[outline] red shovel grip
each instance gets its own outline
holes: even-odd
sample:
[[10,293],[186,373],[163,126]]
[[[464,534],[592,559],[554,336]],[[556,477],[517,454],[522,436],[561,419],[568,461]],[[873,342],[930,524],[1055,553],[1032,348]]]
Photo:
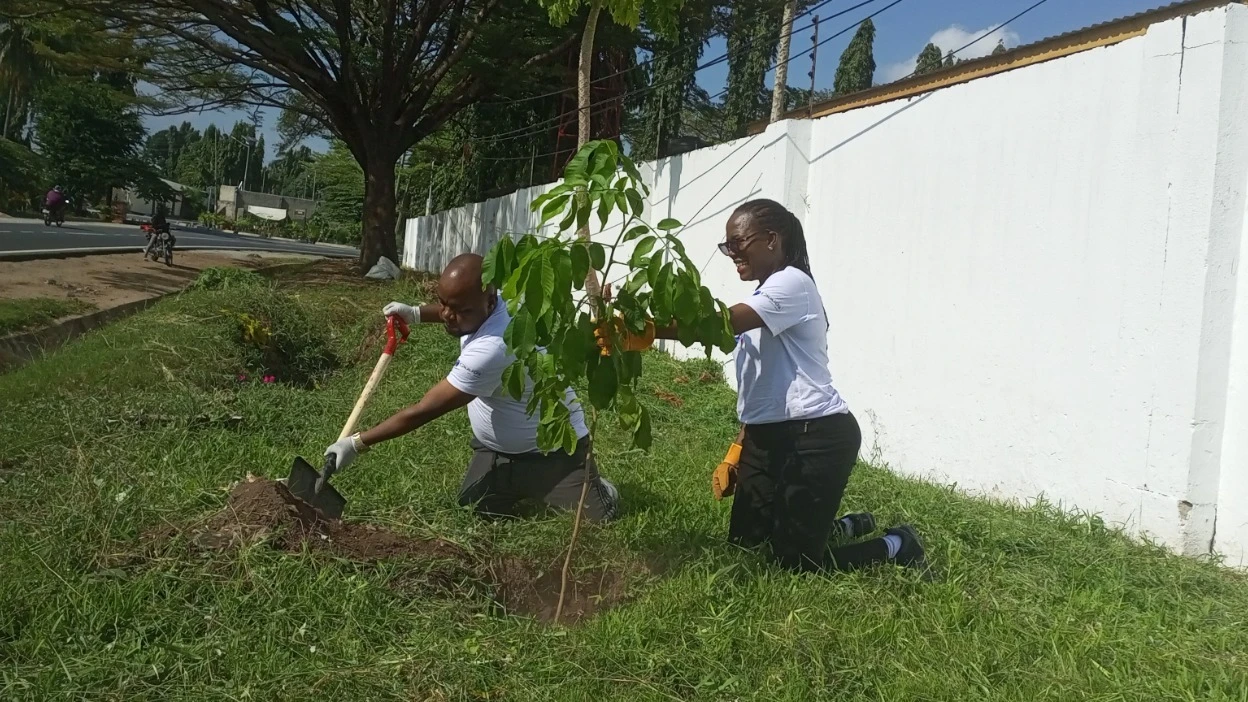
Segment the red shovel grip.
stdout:
[[[393,355],[399,344],[407,341],[409,334],[409,328],[406,322],[399,315],[390,315],[387,319],[387,343],[383,352],[385,355]],[[396,336],[396,327],[399,333]]]

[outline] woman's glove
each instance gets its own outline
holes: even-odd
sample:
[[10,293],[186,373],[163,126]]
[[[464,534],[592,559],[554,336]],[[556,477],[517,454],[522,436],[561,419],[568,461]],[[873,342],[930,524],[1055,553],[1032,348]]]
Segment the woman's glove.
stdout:
[[644,331],[640,334],[635,334],[627,329],[622,318],[616,317],[610,323],[604,322],[595,329],[595,338],[603,356],[610,356],[608,337],[609,329],[607,324],[613,325],[615,334],[620,340],[620,346],[623,351],[643,351],[651,348],[655,339],[655,326],[652,320],[647,320]]
[[730,496],[734,494],[737,481],[737,472],[742,446],[734,442],[730,448],[724,459],[714,471],[712,475],[712,490],[716,500],[721,500],[726,496]]

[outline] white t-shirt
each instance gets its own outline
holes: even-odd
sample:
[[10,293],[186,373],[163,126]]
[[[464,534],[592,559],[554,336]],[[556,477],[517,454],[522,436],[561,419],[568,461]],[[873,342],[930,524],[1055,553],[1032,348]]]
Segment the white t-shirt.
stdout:
[[735,358],[738,387],[738,415],[743,424],[767,424],[791,420],[814,419],[850,411],[832,384],[827,351],[827,320],[821,297],[812,278],[795,267],[790,266],[772,274],[744,303],[756,311],[764,322],[764,327],[738,335]]
[[[503,335],[511,319],[505,302],[499,298],[494,311],[476,332],[461,338],[461,354],[446,379],[460,391],[477,397],[467,407],[474,435],[481,444],[494,451],[509,454],[538,452],[537,437],[539,418],[536,414],[529,416],[526,410],[533,386],[532,380],[526,377],[526,388],[521,401],[514,400],[502,386],[503,372],[516,360],[507,350]],[[589,433],[584,420],[584,413],[572,389],[568,388],[565,400],[578,438],[583,438]]]

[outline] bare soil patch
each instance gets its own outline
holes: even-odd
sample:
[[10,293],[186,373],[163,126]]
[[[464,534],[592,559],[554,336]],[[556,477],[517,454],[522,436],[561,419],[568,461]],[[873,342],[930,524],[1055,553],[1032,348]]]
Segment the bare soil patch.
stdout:
[[44,259],[28,261],[0,261],[0,298],[20,299],[48,297],[62,299],[76,299],[104,309],[182,289],[194,279],[202,269],[213,266],[228,266],[255,269],[286,262],[313,261],[315,257],[273,252],[218,252],[186,251],[177,253],[173,267],[141,259],[138,253],[110,254],[63,259]]
[[[251,476],[234,487],[223,509],[186,528],[168,525],[144,533],[140,538],[145,556],[174,555],[179,547],[198,553],[223,552],[263,542],[285,552],[299,553],[306,549],[364,564],[401,560],[422,565],[389,584],[399,595],[427,594],[431,591],[462,593],[451,584],[468,580],[483,586],[467,592],[490,592],[494,601],[505,613],[533,617],[545,623],[553,620],[562,578],[558,567],[542,566],[517,558],[471,553],[457,544],[437,539],[423,539],[367,524],[325,519],[307,504],[293,497],[282,482]],[[560,623],[572,624],[628,600],[630,586],[651,571],[643,566],[623,568],[612,566],[579,570],[572,575]]]

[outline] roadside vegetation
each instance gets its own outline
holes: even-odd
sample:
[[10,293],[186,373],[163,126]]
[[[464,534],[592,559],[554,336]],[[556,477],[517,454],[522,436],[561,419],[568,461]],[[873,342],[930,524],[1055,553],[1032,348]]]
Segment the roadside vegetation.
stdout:
[[[730,505],[710,498],[709,473],[734,433],[733,395],[714,363],[674,361],[650,352],[637,396],[653,413],[653,446],[649,454],[634,449],[615,421],[604,421],[597,449],[604,472],[621,488],[626,513],[616,524],[585,526],[577,550],[576,615],[559,627],[543,623],[572,516],[564,514],[487,525],[453,503],[470,452],[468,419],[460,412],[369,454],[334,481],[345,494],[353,538],[296,538],[288,516],[259,524],[241,518],[247,475],[279,479],[297,454],[314,460],[345,419],[380,350],[381,305],[428,295],[428,281],[364,282],[342,264],[327,262],[270,280],[202,285],[0,377],[0,572],[0,699],[254,699],[577,700],[760,699],[1243,700],[1248,683],[1248,580],[1241,574],[1132,542],[1094,517],[1068,514],[1042,502],[1028,508],[989,502],[863,464],[850,483],[845,510],[873,509],[882,521],[913,521],[930,537],[931,574],[888,568],[830,577],[791,575],[724,543]],[[435,324],[414,328],[363,419],[373,421],[416,399],[448,370],[458,345]],[[363,534],[383,536],[388,549],[359,549]]]

